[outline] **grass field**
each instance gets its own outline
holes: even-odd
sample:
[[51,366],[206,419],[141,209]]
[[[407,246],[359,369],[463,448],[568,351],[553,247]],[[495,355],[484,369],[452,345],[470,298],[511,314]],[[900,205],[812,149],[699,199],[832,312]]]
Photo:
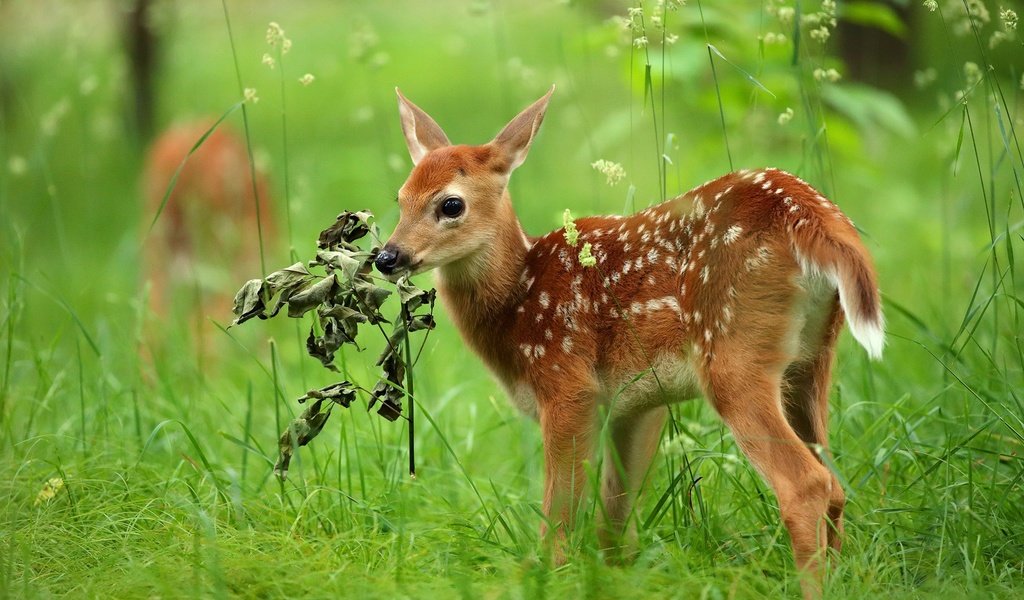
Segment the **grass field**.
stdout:
[[[395,85],[434,116],[456,142],[482,143],[554,82],[558,87],[539,138],[510,186],[525,228],[533,235],[555,229],[566,207],[578,215],[634,211],[734,169],[771,165],[794,172],[827,193],[858,225],[877,263],[890,331],[884,360],[875,363],[844,333],[835,370],[831,420],[833,464],[849,496],[845,547],[832,562],[827,597],[1019,597],[1024,594],[1024,273],[1014,260],[1024,254],[1023,45],[996,3],[940,2],[937,12],[911,1],[902,15],[872,2],[840,3],[839,18],[904,35],[910,48],[902,85],[890,90],[850,79],[827,15],[794,33],[793,19],[821,14],[818,2],[801,3],[794,17],[781,2],[693,2],[664,14],[647,2],[631,30],[607,19],[628,14],[621,2],[229,2],[156,3],[162,50],[156,110],[158,124],[224,114],[252,87],[259,99],[231,112],[223,126],[248,135],[274,183],[275,216],[289,238],[264,250],[270,270],[313,256],[316,236],[343,209],[374,211],[385,235],[398,219],[395,194],[410,169],[392,92]],[[335,414],[319,438],[299,452],[285,483],[271,474],[282,426],[302,409],[293,399],[338,378],[304,354],[306,328],[282,317],[223,331],[232,315],[210,314],[159,321],[147,311],[139,258],[147,241],[138,183],[143,149],[127,115],[129,89],[116,2],[0,1],[0,583],[0,597],[204,597],[727,598],[796,597],[800,592],[775,499],[706,403],[698,399],[672,409],[680,433],[666,431],[639,514],[641,552],[634,565],[609,566],[598,551],[592,526],[579,533],[571,563],[552,570],[539,552],[542,458],[538,427],[515,411],[496,382],[462,343],[442,307],[416,369],[418,478],[408,477],[405,425],[365,413],[363,400]],[[348,348],[338,362],[347,378],[373,386],[378,340],[367,332],[364,353]],[[621,163],[628,176],[613,187],[590,165],[601,158]],[[279,22],[294,45],[285,56],[265,44],[270,21]],[[228,294],[258,273],[236,273],[222,283]],[[275,70],[260,63],[264,52],[278,57]]]

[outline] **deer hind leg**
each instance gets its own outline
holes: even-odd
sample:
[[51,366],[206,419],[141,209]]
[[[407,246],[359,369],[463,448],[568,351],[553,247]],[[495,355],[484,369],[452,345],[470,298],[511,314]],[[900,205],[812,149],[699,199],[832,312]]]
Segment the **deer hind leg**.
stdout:
[[636,522],[632,515],[633,506],[639,495],[649,467],[657,449],[661,431],[668,413],[668,408],[663,406],[614,420],[611,425],[611,439],[604,458],[601,495],[603,511],[599,528],[600,543],[613,560],[626,560],[635,549],[637,533]]
[[[740,447],[753,465],[767,481],[777,495],[781,517],[789,532],[796,564],[800,573],[805,597],[819,596],[823,567],[823,557],[827,539],[826,518],[832,492],[833,477],[800,438],[786,419],[781,406],[781,368],[768,368],[742,354],[743,348],[732,347],[734,361],[712,357],[706,373],[706,386],[709,398],[733,434]],[[716,348],[716,356],[730,356],[726,348]]]
[[[816,348],[807,359],[790,364],[784,375],[783,393],[786,418],[797,434],[805,443],[819,449],[822,454],[816,456],[820,461],[828,452],[828,406],[830,383],[835,344],[843,322],[843,315],[837,300],[833,302],[821,340],[808,340],[812,349]],[[843,515],[845,504],[845,494],[835,474],[831,472],[832,482],[828,513],[828,546],[837,551],[841,549],[843,534]]]

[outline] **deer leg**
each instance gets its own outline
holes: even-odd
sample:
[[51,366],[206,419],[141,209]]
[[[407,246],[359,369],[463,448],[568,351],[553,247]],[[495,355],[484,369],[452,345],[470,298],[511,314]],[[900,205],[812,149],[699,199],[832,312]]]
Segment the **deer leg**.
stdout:
[[581,392],[576,394],[539,402],[540,424],[543,440],[545,463],[545,488],[543,502],[543,512],[547,521],[542,525],[541,536],[551,545],[553,561],[557,564],[564,564],[567,535],[575,528],[577,515],[586,483],[584,462],[591,459],[596,426],[596,413],[593,393]]
[[[823,454],[815,454],[820,461],[828,452],[828,406],[831,371],[836,340],[844,318],[836,301],[830,320],[830,326],[816,356],[808,361],[792,364],[786,371],[783,389],[786,418],[797,434],[807,444],[812,444]],[[828,546],[837,551],[841,549],[843,533],[843,515],[845,504],[845,494],[835,474],[830,471],[832,482],[828,513]]]
[[616,560],[624,559],[636,545],[636,523],[632,513],[633,505],[639,496],[648,469],[657,449],[661,431],[668,413],[667,407],[659,407],[652,410],[614,420],[611,426],[611,442],[606,450],[603,468],[602,489],[603,514],[599,532],[601,546]]
[[779,503],[781,517],[789,532],[796,564],[800,574],[805,598],[820,597],[824,553],[827,540],[826,518],[832,497],[833,477],[796,433],[783,414],[781,408],[781,380],[768,370],[751,364],[713,364],[708,369],[707,387],[709,397],[734,436],[741,449],[775,492]]

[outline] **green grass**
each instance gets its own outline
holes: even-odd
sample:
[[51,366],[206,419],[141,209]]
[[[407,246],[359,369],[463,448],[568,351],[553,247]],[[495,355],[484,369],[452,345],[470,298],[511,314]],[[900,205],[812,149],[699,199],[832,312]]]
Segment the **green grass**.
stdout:
[[[579,532],[574,560],[561,570],[545,567],[538,540],[542,469],[538,427],[518,414],[483,367],[464,347],[442,308],[416,371],[418,478],[408,479],[405,428],[360,409],[338,410],[319,438],[298,453],[284,485],[270,475],[281,425],[299,411],[293,398],[335,379],[306,356],[285,319],[220,331],[230,315],[208,315],[200,353],[189,317],[163,324],[159,347],[143,335],[148,321],[137,270],[146,223],[136,185],[142,149],[132,140],[124,113],[125,82],[113,13],[105,4],[17,1],[1,4],[0,71],[8,81],[0,154],[0,597],[489,597],[773,597],[798,595],[787,535],[779,523],[775,500],[703,400],[678,406],[679,437],[667,432],[641,507],[641,554],[633,566],[609,567],[595,549],[592,525]],[[959,38],[949,6],[940,14],[913,7],[912,60],[939,75],[930,88],[886,91],[851,82],[819,83],[814,68],[844,67],[830,44],[761,45],[757,35],[784,30],[758,3],[689,5],[668,18],[680,40],[663,51],[652,28],[647,52],[629,45],[596,6],[537,3],[402,3],[399,8],[341,3],[228,2],[242,86],[257,88],[261,102],[246,107],[255,155],[273,175],[278,219],[292,239],[265,250],[268,269],[312,253],[315,236],[341,209],[372,209],[387,232],[398,219],[394,197],[409,167],[397,118],[394,85],[433,115],[455,141],[483,142],[553,82],[559,84],[539,139],[511,185],[524,227],[534,235],[559,226],[565,207],[577,215],[621,212],[685,190],[730,169],[770,164],[793,171],[828,193],[861,228],[878,267],[891,332],[884,362],[870,363],[848,335],[841,340],[831,407],[834,463],[849,494],[846,546],[831,568],[829,597],[1019,597],[1024,591],[1024,328],[1024,279],[1015,259],[1024,255],[1024,175],[1020,40],[988,49],[993,23]],[[220,3],[191,3],[161,14],[168,31],[159,86],[158,120],[222,114],[240,99],[228,33]],[[267,22],[279,21],[295,45],[285,57],[285,76],[260,64]],[[343,366],[359,382],[375,379],[373,342],[365,354],[346,350]],[[952,97],[967,87],[963,62],[993,66],[962,107]],[[629,177],[613,188],[588,165],[599,158],[622,162]],[[59,476],[66,485],[52,500],[35,503],[44,483]],[[372,28],[380,43],[363,52],[350,46]],[[40,125],[60,105],[67,109],[51,136]],[[232,290],[254,274],[240,273],[224,287]],[[317,77],[308,88],[295,81],[306,71]],[[788,106],[795,110],[790,124],[776,122]],[[242,132],[238,110],[227,123]],[[377,51],[390,59],[374,67]]]

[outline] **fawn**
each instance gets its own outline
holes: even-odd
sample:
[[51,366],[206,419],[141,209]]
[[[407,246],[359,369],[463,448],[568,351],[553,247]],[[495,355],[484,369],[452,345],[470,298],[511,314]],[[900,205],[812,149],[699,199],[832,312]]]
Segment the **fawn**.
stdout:
[[[183,290],[189,290],[189,302],[198,312],[225,313],[230,307],[231,297],[223,293],[228,282],[226,278],[237,272],[258,270],[260,266],[256,249],[257,215],[254,194],[259,197],[259,218],[265,241],[272,240],[275,231],[274,220],[270,210],[269,186],[264,174],[257,172],[254,191],[246,143],[222,125],[211,133],[186,161],[163,210],[146,240],[143,277],[151,283],[151,304],[155,313],[163,315],[171,304],[182,303]],[[147,151],[142,184],[145,200],[144,227],[148,227],[160,208],[173,176],[194,145],[212,125],[212,121],[183,124],[171,127],[156,139]]]
[[834,347],[845,316],[857,341],[878,359],[884,343],[882,310],[871,260],[851,222],[834,205],[797,177],[775,169],[739,171],[704,184],[680,196],[630,216],[587,217],[575,221],[580,241],[591,243],[595,266],[583,267],[561,229],[536,238],[523,232],[507,189],[510,173],[524,162],[554,88],[513,119],[491,142],[480,146],[452,145],[434,120],[398,92],[402,128],[415,166],[399,193],[400,221],[374,263],[387,276],[438,269],[437,290],[463,337],[497,376],[518,408],[540,420],[545,456],[544,514],[555,538],[555,560],[562,560],[562,539],[573,526],[586,480],[583,462],[591,459],[599,428],[599,406],[608,412],[611,442],[602,473],[602,544],[611,550],[623,534],[634,535],[629,524],[632,505],[655,452],[670,404],[704,394],[731,430],[739,446],[776,493],[807,597],[818,595],[827,547],[840,549],[845,493],[818,453],[827,450],[827,404]]

